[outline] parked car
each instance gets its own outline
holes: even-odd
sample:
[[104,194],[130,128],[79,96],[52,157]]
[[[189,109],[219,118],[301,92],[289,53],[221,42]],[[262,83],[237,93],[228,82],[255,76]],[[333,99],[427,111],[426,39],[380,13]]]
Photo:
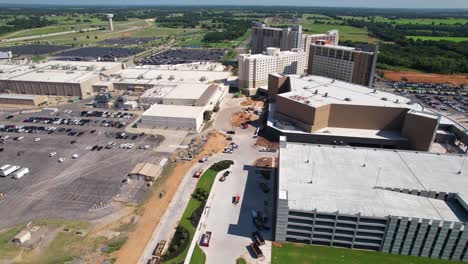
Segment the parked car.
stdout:
[[52,157],[56,155],[58,153],[54,152],[51,152],[49,155],[49,157]]
[[204,169],[199,169],[194,175],[193,177],[196,178],[200,178],[201,174],[202,176],[203,170]]

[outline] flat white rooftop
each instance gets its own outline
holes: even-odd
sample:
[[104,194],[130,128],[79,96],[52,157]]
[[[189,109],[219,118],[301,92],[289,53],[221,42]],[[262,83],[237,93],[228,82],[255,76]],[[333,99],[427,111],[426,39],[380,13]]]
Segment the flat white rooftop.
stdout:
[[210,84],[199,83],[193,82],[179,82],[175,83],[167,82],[160,82],[154,86],[156,87],[147,90],[140,98],[160,98],[183,99],[191,99],[195,100],[199,99],[202,95],[208,88]]
[[184,82],[202,82],[206,83],[210,82],[226,80],[230,75],[230,71],[221,71],[199,70],[174,68],[170,69],[162,67],[148,66],[138,67],[125,69],[114,75],[119,79],[114,82],[117,83],[140,84],[156,84],[161,81]]
[[291,92],[280,94],[277,96],[284,97],[302,103],[318,107],[329,104],[364,105],[371,106],[394,107],[400,107],[418,110],[422,110],[420,105],[416,104],[409,104],[410,100],[404,97],[381,91],[375,91],[367,87],[346,82],[335,80],[330,78],[313,75],[309,75],[302,77],[295,75],[289,75],[291,83]]
[[[389,215],[452,221],[460,221],[459,217],[455,214],[445,201],[386,190],[381,188],[395,188],[424,191],[430,191],[450,193],[456,193],[461,197],[468,197],[468,162],[464,162],[467,156],[463,155],[435,154],[418,152],[316,145],[287,142],[287,146],[280,149],[279,174],[279,192],[280,198],[287,198],[290,209],[307,211],[316,209],[321,212],[337,213],[354,215],[360,213],[367,216],[385,217]],[[457,173],[461,168],[461,174]]]
[[13,67],[10,65],[2,65],[0,69],[5,68],[6,75],[0,74],[0,79],[6,79],[14,81],[48,82],[69,83],[79,83],[88,79],[100,72],[121,67],[121,63],[111,62],[94,62],[72,61],[48,61],[50,62],[28,65],[24,65]]
[[204,110],[204,107],[185,106],[181,105],[172,105],[154,104],[147,110],[142,114],[142,117],[162,117],[185,118],[196,118],[203,114]]

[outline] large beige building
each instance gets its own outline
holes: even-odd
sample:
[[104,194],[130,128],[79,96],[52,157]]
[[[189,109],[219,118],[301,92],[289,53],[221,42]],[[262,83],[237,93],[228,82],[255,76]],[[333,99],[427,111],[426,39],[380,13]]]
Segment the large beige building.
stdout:
[[93,85],[97,83],[103,78],[118,71],[122,70],[122,64],[114,62],[93,62],[71,61],[50,61],[45,63],[25,65],[8,64],[0,65],[0,91],[18,94],[29,94],[59,96],[71,96],[88,97],[94,95]]
[[283,76],[277,75],[270,75],[268,90],[271,101],[269,107],[268,127],[272,133],[280,135],[287,135],[290,141],[343,145],[383,147],[403,149],[421,150],[428,151],[435,137],[439,122],[440,116],[424,112],[418,104],[413,104],[409,99],[389,93],[373,90],[366,87],[319,76]]
[[282,51],[278,48],[268,48],[266,54],[242,54],[238,56],[238,63],[239,67],[238,71],[239,81],[239,88],[248,93],[249,94],[255,94],[257,87],[267,86],[268,82],[268,75],[272,73],[291,74],[304,74],[304,61],[305,53],[300,49],[295,49],[291,51]]
[[305,34],[303,35],[302,44],[305,54],[305,67],[307,68],[308,66],[310,47],[313,44],[321,44],[334,45],[338,45],[339,41],[339,31],[337,30],[331,30],[323,34]]
[[297,48],[302,48],[302,26],[296,26],[289,28],[278,28],[268,27],[264,24],[256,24],[252,29],[252,45],[251,54],[260,54],[266,51],[267,48],[272,47],[280,48],[281,51],[288,51]]
[[357,48],[333,45],[310,44],[309,58],[307,70],[308,74],[318,75],[357,84],[371,87],[373,82],[373,77],[375,72],[378,50],[377,46],[373,51],[367,51]]

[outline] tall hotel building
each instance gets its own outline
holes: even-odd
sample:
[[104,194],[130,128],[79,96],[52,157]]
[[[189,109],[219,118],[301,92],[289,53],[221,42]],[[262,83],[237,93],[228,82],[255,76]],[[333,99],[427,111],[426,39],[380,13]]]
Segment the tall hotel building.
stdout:
[[251,54],[260,54],[264,52],[267,48],[272,47],[280,48],[281,51],[289,51],[296,48],[302,48],[303,41],[302,32],[302,26],[295,26],[291,28],[279,28],[267,27],[265,24],[257,24],[252,27],[252,47]]
[[305,66],[307,69],[308,65],[309,57],[310,45],[315,44],[317,44],[338,45],[339,41],[339,31],[337,30],[331,30],[323,34],[303,34],[302,45],[304,51],[306,55],[305,58]]
[[377,59],[378,50],[377,46],[373,51],[357,48],[333,45],[311,44],[309,52],[309,58],[307,70],[308,74],[322,76],[371,87],[373,82],[373,76],[375,71]]
[[282,51],[278,48],[268,48],[266,54],[242,54],[238,56],[238,63],[239,67],[238,71],[239,81],[239,87],[248,94],[255,94],[256,88],[268,85],[268,77],[270,73],[293,74],[304,74],[304,59],[305,55],[302,49],[294,49],[291,51]]

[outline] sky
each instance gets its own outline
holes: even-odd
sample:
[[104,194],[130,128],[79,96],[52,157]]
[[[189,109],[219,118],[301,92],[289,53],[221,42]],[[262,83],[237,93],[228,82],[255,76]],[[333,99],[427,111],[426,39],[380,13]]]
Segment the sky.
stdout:
[[292,6],[316,6],[347,7],[359,7],[382,8],[468,8],[468,0],[384,0],[296,0],[290,0],[286,1],[282,0],[200,0],[46,0],[0,0],[0,4],[28,4],[71,5],[260,5],[273,6],[277,5]]

